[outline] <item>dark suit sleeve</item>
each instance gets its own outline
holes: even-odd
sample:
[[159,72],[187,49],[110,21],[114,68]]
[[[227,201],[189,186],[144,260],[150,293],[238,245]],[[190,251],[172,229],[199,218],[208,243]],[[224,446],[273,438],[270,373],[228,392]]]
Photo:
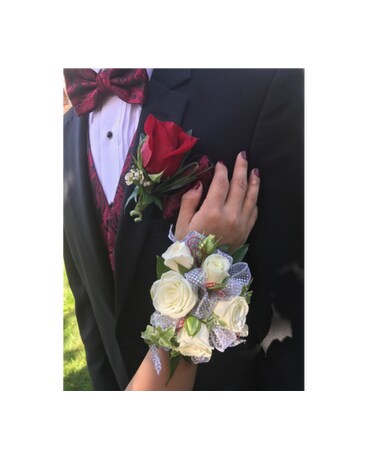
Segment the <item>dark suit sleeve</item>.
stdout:
[[[270,317],[265,312],[272,303],[282,316],[292,322],[293,338],[285,342],[284,354],[279,348],[273,358],[271,345],[265,363],[263,379],[266,389],[303,389],[304,347],[303,325],[304,309],[303,301],[304,231],[304,71],[300,69],[281,69],[276,73],[259,116],[250,149],[250,166],[260,168],[261,184],[259,200],[259,216],[251,238],[252,258],[250,262],[255,280],[253,312],[255,321],[259,326],[259,338],[262,339],[267,331],[267,324],[262,322],[262,318]],[[272,366],[267,365],[272,359]],[[282,361],[277,356],[282,356]]]
[[86,349],[87,361],[89,371],[93,384],[94,390],[108,391],[113,390],[120,390],[104,348],[101,336],[87,292],[83,284],[76,267],[69,247],[65,233],[64,234],[64,261],[69,282],[75,301],[75,310],[80,333],[81,337]]

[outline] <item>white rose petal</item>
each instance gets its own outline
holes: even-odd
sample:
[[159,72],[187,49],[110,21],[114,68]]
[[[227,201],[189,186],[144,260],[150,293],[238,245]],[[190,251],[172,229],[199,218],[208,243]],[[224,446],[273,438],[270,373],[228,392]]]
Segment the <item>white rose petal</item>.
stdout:
[[162,256],[164,260],[164,264],[171,269],[179,272],[178,264],[187,268],[192,268],[194,260],[189,249],[184,242],[176,242],[170,246]]
[[175,319],[183,317],[191,311],[198,299],[197,294],[192,288],[189,282],[185,278],[175,271],[168,271],[162,275],[160,280],[154,282],[151,288],[151,295],[155,309],[161,313]]
[[210,358],[212,353],[211,347],[209,343],[209,332],[206,326],[201,322],[201,327],[195,336],[192,337],[188,335],[184,327],[179,331],[177,335],[177,339],[179,344],[178,350],[181,354],[185,356],[196,357],[203,357]]
[[248,328],[245,323],[247,314],[249,310],[249,306],[243,297],[235,297],[230,300],[222,300],[218,301],[214,310],[214,313],[218,316],[220,320],[224,322],[229,330],[236,333],[240,333],[245,336],[248,335]]
[[249,325],[245,324],[243,329],[241,333],[241,336],[244,337],[248,336],[249,332],[248,326]]
[[209,283],[213,283],[220,284],[229,274],[230,265],[230,261],[225,257],[219,254],[212,254],[206,258],[202,266],[202,267],[205,272],[206,276],[206,281]]

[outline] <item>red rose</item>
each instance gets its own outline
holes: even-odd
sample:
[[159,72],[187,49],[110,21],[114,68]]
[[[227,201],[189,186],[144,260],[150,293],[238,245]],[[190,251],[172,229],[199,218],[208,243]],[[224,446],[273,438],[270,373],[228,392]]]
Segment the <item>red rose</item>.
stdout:
[[176,173],[180,166],[187,152],[191,150],[198,140],[198,139],[189,135],[179,126],[173,122],[165,122],[159,120],[150,113],[145,122],[144,129],[148,137],[144,143],[141,150],[143,167],[150,174],[156,174],[164,171],[162,178],[170,177]]

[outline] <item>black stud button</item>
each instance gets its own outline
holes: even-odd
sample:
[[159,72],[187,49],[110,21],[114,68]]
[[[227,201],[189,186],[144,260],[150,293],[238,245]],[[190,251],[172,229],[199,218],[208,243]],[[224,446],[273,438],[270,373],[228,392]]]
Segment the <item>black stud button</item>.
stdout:
[[113,137],[113,133],[110,131],[108,131],[107,134],[107,138],[111,139]]

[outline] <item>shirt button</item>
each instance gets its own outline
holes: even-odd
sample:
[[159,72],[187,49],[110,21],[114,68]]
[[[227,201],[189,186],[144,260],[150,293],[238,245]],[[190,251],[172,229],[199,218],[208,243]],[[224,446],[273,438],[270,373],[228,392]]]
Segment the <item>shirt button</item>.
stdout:
[[113,133],[110,131],[108,131],[106,135],[107,135],[107,138],[111,139],[113,137]]

